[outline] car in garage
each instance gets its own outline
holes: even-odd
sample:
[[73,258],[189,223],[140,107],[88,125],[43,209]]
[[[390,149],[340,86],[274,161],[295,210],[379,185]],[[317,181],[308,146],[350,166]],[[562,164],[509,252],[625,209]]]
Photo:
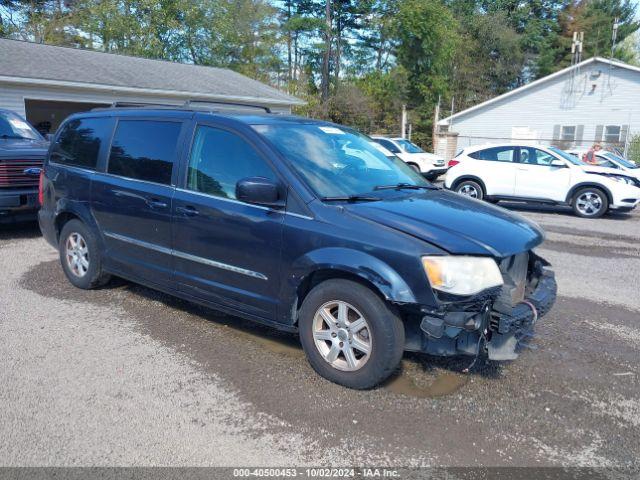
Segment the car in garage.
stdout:
[[450,168],[445,179],[445,187],[460,194],[493,202],[504,200],[562,205],[570,205],[578,217],[593,218],[600,217],[610,210],[623,212],[633,210],[640,202],[640,181],[622,171],[603,167],[586,165],[575,157],[553,146],[522,144],[483,145],[464,148],[449,164]]
[[431,181],[436,179],[447,171],[444,159],[434,154],[426,152],[421,148],[405,138],[392,138],[377,136],[371,136],[373,140],[398,157],[416,171],[422,174],[426,178]]
[[0,223],[35,220],[38,206],[38,169],[41,168],[48,149],[48,144],[40,134],[22,118],[12,111],[0,109]]
[[44,166],[39,221],[44,238],[58,250],[62,269],[71,283],[82,290],[100,287],[114,275],[209,307],[290,332],[297,332],[311,366],[323,377],[350,388],[365,389],[379,384],[396,370],[405,350],[443,356],[463,355],[501,360],[516,359],[518,341],[554,305],[557,287],[550,265],[533,251],[545,238],[538,225],[503,209],[475,201],[434,186],[399,159],[386,157],[368,138],[340,125],[292,116],[219,112],[212,108],[186,106],[182,108],[109,108],[71,116],[59,129]]

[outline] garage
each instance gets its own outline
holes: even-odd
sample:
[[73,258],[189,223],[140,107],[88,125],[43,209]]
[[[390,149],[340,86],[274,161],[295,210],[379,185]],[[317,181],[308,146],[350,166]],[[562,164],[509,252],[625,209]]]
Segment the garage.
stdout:
[[95,108],[110,106],[106,103],[72,102],[30,99],[25,98],[25,116],[28,122],[36,128],[41,134],[46,135],[55,132],[63,120],[70,115],[75,113],[88,111]]
[[111,105],[115,102],[138,104],[158,104],[181,105],[188,100],[229,103],[265,107],[276,113],[290,113],[293,107],[305,102],[277,89],[227,69],[154,60],[121,55],[0,38],[0,109],[10,110],[24,117],[43,134],[54,133],[63,120],[71,114]]

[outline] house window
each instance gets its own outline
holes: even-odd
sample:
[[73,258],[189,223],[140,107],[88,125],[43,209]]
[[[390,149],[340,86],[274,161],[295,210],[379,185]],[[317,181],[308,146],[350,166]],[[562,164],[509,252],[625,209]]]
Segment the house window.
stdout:
[[574,142],[576,138],[576,126],[562,126],[561,129],[561,140],[563,141]]
[[607,125],[604,130],[603,141],[607,143],[617,143],[621,141],[621,126],[611,125]]

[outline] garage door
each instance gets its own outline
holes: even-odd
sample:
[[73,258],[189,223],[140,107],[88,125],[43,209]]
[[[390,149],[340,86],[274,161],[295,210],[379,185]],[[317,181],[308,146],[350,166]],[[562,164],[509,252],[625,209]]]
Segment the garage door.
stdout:
[[74,113],[89,111],[94,108],[109,106],[108,104],[86,102],[72,102],[43,100],[25,99],[26,120],[44,135],[55,132],[58,127],[66,117]]

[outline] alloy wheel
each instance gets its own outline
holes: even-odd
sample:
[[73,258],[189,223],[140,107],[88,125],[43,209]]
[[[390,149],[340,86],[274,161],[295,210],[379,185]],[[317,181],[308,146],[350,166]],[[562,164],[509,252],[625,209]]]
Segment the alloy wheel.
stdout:
[[601,195],[595,192],[591,191],[586,191],[578,197],[576,203],[576,207],[580,213],[586,216],[592,216],[597,214],[601,209],[603,205],[603,201]]
[[356,371],[363,367],[370,357],[372,350],[372,340],[369,325],[363,315],[353,306],[345,301],[334,300],[324,304],[316,311],[313,321],[313,335],[315,346],[326,362],[338,370],[347,371]]
[[86,275],[89,268],[89,253],[87,244],[83,236],[76,232],[72,232],[67,238],[65,245],[65,257],[70,271],[76,276],[80,278],[84,277]]
[[479,197],[479,193],[477,189],[472,185],[468,184],[464,184],[463,186],[458,189],[458,193],[467,196],[474,198],[478,198]]

